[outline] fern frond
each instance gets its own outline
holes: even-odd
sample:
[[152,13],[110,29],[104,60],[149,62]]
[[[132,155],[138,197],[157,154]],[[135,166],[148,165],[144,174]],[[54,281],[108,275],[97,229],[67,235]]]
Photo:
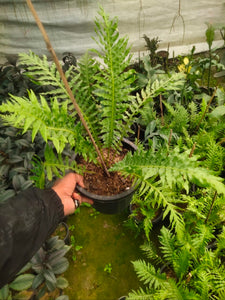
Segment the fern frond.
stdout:
[[138,260],[132,262],[136,273],[140,280],[144,282],[143,283],[149,286],[149,288],[154,288],[156,289],[162,286],[166,281],[166,275],[160,272],[160,268],[159,270],[156,270],[154,266],[149,263],[147,263],[143,260]]
[[218,172],[218,174],[220,174],[224,167],[225,161],[225,151],[223,147],[221,145],[217,144],[215,140],[212,140],[207,143],[206,155],[206,159],[204,162],[205,167],[210,169],[211,170]]
[[223,265],[222,265],[218,268],[214,268],[212,272],[213,274],[213,278],[214,288],[216,292],[219,295],[225,295],[225,269]]
[[163,94],[169,92],[167,91],[172,91],[181,90],[183,87],[185,80],[185,75],[181,73],[177,73],[173,72],[170,74],[158,74],[158,75],[157,79],[152,81],[152,83],[150,79],[148,86],[149,91],[152,95],[154,92],[154,97],[158,96],[159,94]]
[[35,174],[29,178],[34,181],[34,182],[36,186],[40,188],[44,188],[45,184],[46,178],[50,181],[52,181],[53,177],[54,176],[55,176],[59,178],[65,175],[65,172],[69,170],[73,171],[77,171],[78,169],[76,162],[77,161],[69,161],[69,159],[66,155],[64,158],[61,154],[56,155],[51,147],[47,144],[46,143],[45,153],[44,151],[45,160],[44,162],[39,159],[38,157],[34,157],[32,161],[33,167],[31,171]]
[[93,150],[82,135],[82,130],[78,122],[75,126],[74,120],[74,116],[71,116],[68,112],[67,100],[60,104],[55,97],[50,107],[43,96],[40,97],[40,103],[33,91],[29,91],[29,98],[13,96],[11,96],[11,100],[3,104],[0,108],[1,116],[4,121],[14,126],[14,127],[23,128],[23,133],[29,130],[32,130],[32,142],[39,131],[45,141],[52,141],[58,153],[62,153],[67,143],[72,147],[76,147],[76,151],[80,153],[84,151],[84,155]]
[[197,300],[201,300],[203,298],[201,298],[193,291],[189,291],[188,288],[178,285],[175,280],[170,278],[168,281],[168,282],[165,287],[164,286],[166,298],[163,299],[178,300],[193,300],[193,299]]
[[178,213],[178,209],[174,203],[176,203],[176,196],[175,191],[179,192],[180,190],[185,189],[188,194],[189,192],[191,182],[201,187],[211,188],[224,195],[225,193],[225,187],[222,182],[222,178],[213,175],[210,170],[199,167],[199,164],[193,156],[192,160],[188,157],[188,153],[179,153],[175,151],[171,152],[167,155],[162,149],[154,153],[150,150],[146,151],[141,149],[132,154],[128,153],[123,161],[119,162],[110,169],[114,171],[119,171],[126,176],[130,176],[135,179],[139,187],[138,193],[144,197],[144,201],[151,201],[153,205],[156,204],[164,208],[164,217],[169,214],[172,227],[174,227],[177,233],[181,233],[184,228],[184,222],[182,216]]
[[177,254],[176,258],[173,263],[174,273],[175,271],[176,277],[180,280],[182,280],[188,274],[188,270],[190,270],[191,264],[191,255],[188,248],[183,247]]
[[163,254],[163,256],[166,261],[167,262],[172,265],[174,261],[176,256],[176,251],[175,253],[176,246],[175,242],[176,240],[176,236],[171,233],[172,232],[167,229],[168,228],[162,227],[160,237],[159,236],[160,244],[161,244],[160,248]]
[[91,57],[87,51],[81,58],[78,63],[77,71],[79,72],[79,77],[74,85],[72,90],[83,116],[96,143],[99,145],[99,136],[101,129],[99,121],[100,117],[101,119],[100,112],[100,106],[98,101],[95,97],[94,93],[97,88],[96,84],[95,77],[99,72],[100,67],[96,60]]
[[[178,133],[182,133],[183,129],[183,128],[187,129],[189,125],[189,115],[187,109],[183,106],[177,103],[176,102],[175,108],[171,108],[173,107],[168,103],[164,101],[163,102],[169,113],[168,117],[164,119],[168,119],[170,120],[170,124],[168,124],[171,129],[173,129],[174,132]],[[169,122],[167,121],[166,121],[167,123]]]
[[192,102],[190,102],[188,106],[189,112],[190,129],[191,131],[195,129],[199,123],[201,119],[202,116],[200,112],[199,114],[199,109],[197,105],[193,100]]
[[[167,156],[164,148],[154,153],[150,150],[146,151],[142,149],[140,151],[136,151],[133,153],[128,153],[123,161],[116,164],[111,170],[124,172],[127,176],[130,175],[135,178],[136,177],[139,182],[145,181],[151,183],[152,179],[161,183],[162,186],[169,186],[173,190],[180,190],[185,189],[188,194],[189,192],[189,187],[190,183],[194,183],[198,186],[212,188],[218,191],[217,192],[225,195],[225,185],[222,183],[223,179],[212,174],[214,173],[207,169],[199,167],[199,163],[197,162],[195,157],[189,158],[189,154],[187,152],[179,153],[175,149],[168,154]],[[159,179],[154,179],[159,177]]]
[[[52,96],[56,96],[59,98],[67,100],[70,98],[61,79],[56,67],[55,63],[50,64],[45,55],[41,58],[37,55],[30,51],[27,53],[19,53],[19,61],[23,66],[24,64],[27,71],[26,74],[34,81],[39,84],[48,88],[48,90],[44,94]],[[71,67],[70,69],[66,74],[68,79],[73,71]],[[71,81],[70,86],[72,87],[73,83]],[[73,72],[73,78],[75,75]]]
[[50,181],[52,181],[53,175],[58,177],[59,178],[65,175],[66,170],[77,171],[78,168],[77,167],[76,161],[69,161],[69,159],[67,156],[63,157],[62,156],[61,154],[55,155],[53,149],[47,145],[46,144],[45,154],[44,152],[45,158],[45,162],[44,160],[43,166],[46,172],[47,179]]
[[162,300],[162,298],[158,298],[155,294],[157,293],[155,291],[151,289],[147,289],[145,290],[141,288],[138,288],[140,289],[136,291],[132,290],[128,295],[126,298],[126,300]]
[[[134,119],[135,113],[140,112],[142,114],[146,115],[145,111],[149,112],[149,103],[153,102],[153,98],[157,97],[160,94],[164,94],[171,90],[178,90],[182,88],[185,79],[183,74],[179,73],[172,73],[170,74],[160,74],[157,79],[152,80],[150,79],[146,87],[146,88],[141,90],[141,93],[136,95],[136,106],[137,106],[134,111],[131,106],[130,110],[131,109],[128,115],[130,119]],[[154,112],[150,114],[156,119]]]
[[[193,286],[196,290],[202,299],[218,299],[214,294],[213,296],[213,289],[212,278],[211,274],[207,272],[206,268],[204,265],[204,269],[199,268],[197,271],[197,275],[196,273],[195,275],[193,271],[193,278],[191,278],[191,283],[192,281]],[[209,294],[212,297],[210,298],[209,298]]]
[[149,243],[146,242],[142,245],[140,246],[141,250],[143,250],[145,253],[147,258],[151,260],[155,264],[163,264],[164,262],[160,255],[157,252],[155,248],[153,243],[150,241],[147,242]]
[[192,241],[193,249],[196,251],[193,251],[193,255],[200,256],[198,255],[204,254],[206,247],[210,240],[211,240],[215,237],[214,236],[212,232],[212,228],[208,225],[207,226],[204,224],[198,224],[195,229],[196,233],[192,235]]
[[222,231],[218,236],[217,241],[217,245],[216,254],[219,255],[221,254],[219,253],[225,250],[225,228],[223,225],[222,230]]
[[101,133],[104,143],[107,148],[117,148],[118,142],[118,137],[121,141],[121,133],[124,121],[124,113],[132,104],[134,97],[130,95],[133,90],[131,86],[135,80],[134,71],[130,70],[126,71],[131,59],[129,55],[130,49],[128,46],[128,38],[126,37],[120,38],[118,30],[118,19],[114,18],[111,20],[101,7],[99,11],[100,18],[96,18],[95,24],[97,37],[96,42],[100,46],[100,51],[96,50],[93,50],[99,57],[103,59],[104,64],[99,74],[96,74],[95,78],[98,83],[95,93],[98,97],[101,104],[101,125],[102,129]]

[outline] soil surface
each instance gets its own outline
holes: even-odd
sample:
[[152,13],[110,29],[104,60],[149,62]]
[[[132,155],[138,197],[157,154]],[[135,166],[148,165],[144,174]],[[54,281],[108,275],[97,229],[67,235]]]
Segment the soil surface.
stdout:
[[[120,193],[124,191],[132,185],[132,181],[128,178],[124,178],[120,173],[116,172],[110,172],[110,177],[107,176],[104,171],[99,164],[95,164],[92,162],[86,162],[81,156],[78,160],[79,166],[85,167],[84,180],[85,188],[90,192],[94,193],[98,195],[103,195],[107,196],[114,195]],[[122,153],[116,153],[115,151],[111,151],[109,155],[107,149],[103,149],[103,156],[107,161],[107,165],[108,169],[115,163],[122,160],[128,151],[124,149]]]

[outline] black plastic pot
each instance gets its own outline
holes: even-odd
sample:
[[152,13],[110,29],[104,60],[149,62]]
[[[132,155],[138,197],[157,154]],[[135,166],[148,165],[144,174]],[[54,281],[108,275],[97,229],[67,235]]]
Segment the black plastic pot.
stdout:
[[91,193],[79,186],[77,186],[77,190],[86,197],[92,199],[94,203],[93,206],[95,209],[102,213],[109,214],[116,214],[120,213],[126,209],[129,205],[132,199],[135,188],[133,187],[119,194],[111,196],[104,196]]
[[[156,212],[155,218],[154,216],[151,221],[153,226],[154,225],[155,225],[162,221],[163,215],[163,211],[160,207]],[[136,224],[138,225],[142,223],[144,219],[144,217],[141,213],[139,217],[135,217],[135,216],[133,217]],[[135,209],[132,208],[133,204],[130,204],[129,208],[131,215]]]
[[[75,187],[78,191],[80,193],[84,196],[89,198],[93,200],[94,203],[93,206],[95,209],[102,213],[109,214],[116,214],[120,213],[129,207],[129,205],[131,201],[136,188],[135,186],[130,188],[123,192],[119,194],[111,196],[105,196],[99,195],[89,192],[83,188],[79,186]],[[133,152],[137,149],[136,145],[130,141],[124,138],[123,143],[125,148]]]

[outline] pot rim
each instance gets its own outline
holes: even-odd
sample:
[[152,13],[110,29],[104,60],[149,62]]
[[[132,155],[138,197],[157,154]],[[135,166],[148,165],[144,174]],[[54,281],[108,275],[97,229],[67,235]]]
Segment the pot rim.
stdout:
[[85,196],[94,200],[102,201],[103,202],[108,201],[112,200],[110,201],[116,200],[127,197],[129,194],[133,193],[136,189],[136,185],[133,186],[124,191],[124,192],[117,194],[109,196],[105,195],[100,195],[93,193],[90,192],[78,185],[76,187],[77,191],[84,195]]

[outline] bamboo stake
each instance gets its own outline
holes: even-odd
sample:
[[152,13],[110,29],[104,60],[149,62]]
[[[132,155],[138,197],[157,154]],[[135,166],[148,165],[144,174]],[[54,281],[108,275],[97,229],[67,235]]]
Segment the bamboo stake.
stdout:
[[107,176],[110,177],[110,176],[104,161],[99,149],[91,133],[79,107],[71,90],[68,83],[58,59],[56,54],[50,42],[50,40],[41,21],[40,20],[34,7],[31,0],[26,0],[28,6],[33,15],[38,26],[42,34],[48,50],[52,56],[53,60],[55,63],[58,71],[67,91],[76,111],[77,111],[78,115],[92,142],[98,154],[103,168]]

